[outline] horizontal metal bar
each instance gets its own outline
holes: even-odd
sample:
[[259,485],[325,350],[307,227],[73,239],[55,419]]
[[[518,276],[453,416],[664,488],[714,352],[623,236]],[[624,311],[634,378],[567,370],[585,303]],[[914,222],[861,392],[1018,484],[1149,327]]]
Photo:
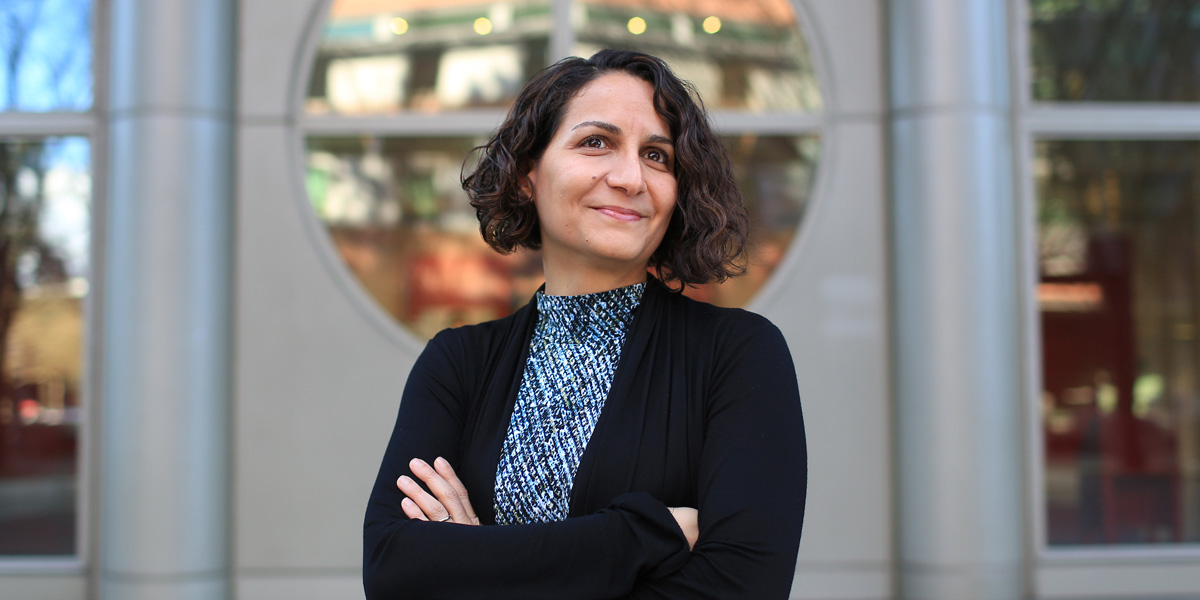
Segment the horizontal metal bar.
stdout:
[[501,110],[478,110],[431,114],[415,112],[380,115],[357,116],[329,115],[300,117],[300,129],[306,134],[327,135],[350,135],[366,133],[388,137],[477,136],[489,133],[497,128],[506,116],[506,112]]
[[824,113],[749,113],[714,111],[711,114],[715,128],[719,134],[751,133],[781,135],[814,133],[822,129],[828,118]]
[[1091,564],[1100,565],[1129,565],[1174,563],[1200,565],[1200,544],[1191,543],[1155,545],[1119,544],[1112,545],[1043,547],[1037,553],[1038,563],[1043,566]]
[[[306,115],[300,119],[300,129],[307,135],[351,135],[367,133],[388,137],[472,136],[490,133],[502,123],[507,112],[500,110],[478,110],[434,114],[412,113],[360,116],[330,115]],[[812,133],[822,128],[826,119],[822,114],[794,114],[790,113],[758,114],[714,111],[712,118],[718,133],[751,133],[783,135]]]
[[1089,103],[1061,104],[1033,104],[1020,120],[1026,131],[1036,137],[1054,137],[1092,139],[1116,138],[1121,139],[1200,139],[1200,105],[1190,104],[1109,104]]
[[92,113],[46,113],[0,112],[0,136],[36,137],[59,136],[72,136],[76,135],[89,136],[93,134],[95,129],[95,120]]
[[19,576],[40,575],[60,576],[85,575],[87,571],[87,564],[80,555],[66,555],[64,556],[48,556],[43,558],[31,556],[19,556],[0,558],[0,577],[15,575]]

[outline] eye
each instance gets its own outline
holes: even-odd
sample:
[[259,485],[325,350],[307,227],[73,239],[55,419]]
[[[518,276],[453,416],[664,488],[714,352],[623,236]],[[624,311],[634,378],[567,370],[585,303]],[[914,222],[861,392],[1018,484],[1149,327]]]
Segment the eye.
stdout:
[[659,149],[655,148],[649,148],[644,153],[645,157],[651,160],[665,165],[669,164],[670,158],[666,153]]
[[582,141],[580,145],[583,147],[595,149],[603,149],[608,147],[607,141],[598,136],[589,136]]

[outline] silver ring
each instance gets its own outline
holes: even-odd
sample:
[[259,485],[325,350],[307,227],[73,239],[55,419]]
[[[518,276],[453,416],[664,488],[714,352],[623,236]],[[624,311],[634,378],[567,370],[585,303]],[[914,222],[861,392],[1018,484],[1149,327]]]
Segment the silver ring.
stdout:
[[438,521],[439,522],[445,522],[450,520],[452,518],[448,515]]

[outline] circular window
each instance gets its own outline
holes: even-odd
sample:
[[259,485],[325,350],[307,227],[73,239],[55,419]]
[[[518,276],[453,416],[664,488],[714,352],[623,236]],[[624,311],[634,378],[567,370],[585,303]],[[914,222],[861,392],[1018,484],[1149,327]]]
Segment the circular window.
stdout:
[[525,303],[542,282],[540,257],[532,251],[500,256],[481,240],[475,215],[458,181],[472,148],[486,141],[527,79],[563,55],[588,56],[602,48],[636,49],[663,57],[681,77],[692,82],[707,103],[732,156],[752,220],[749,273],[722,284],[689,289],[688,294],[726,307],[746,304],[784,257],[805,211],[819,155],[822,101],[809,53],[790,0],[760,0],[734,3],[699,0],[536,0],[501,2],[450,0],[335,0],[330,6],[307,85],[302,129],[306,140],[306,183],[311,205],[346,265],[380,307],[416,334],[428,338],[444,327],[499,318]]

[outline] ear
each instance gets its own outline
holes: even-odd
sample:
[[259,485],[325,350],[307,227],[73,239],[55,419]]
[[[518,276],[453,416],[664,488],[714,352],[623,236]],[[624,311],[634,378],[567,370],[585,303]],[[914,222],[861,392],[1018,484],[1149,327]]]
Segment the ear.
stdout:
[[533,179],[536,174],[537,165],[535,162],[525,173],[519,176],[518,187],[521,192],[524,196],[532,201],[535,196],[533,184]]

